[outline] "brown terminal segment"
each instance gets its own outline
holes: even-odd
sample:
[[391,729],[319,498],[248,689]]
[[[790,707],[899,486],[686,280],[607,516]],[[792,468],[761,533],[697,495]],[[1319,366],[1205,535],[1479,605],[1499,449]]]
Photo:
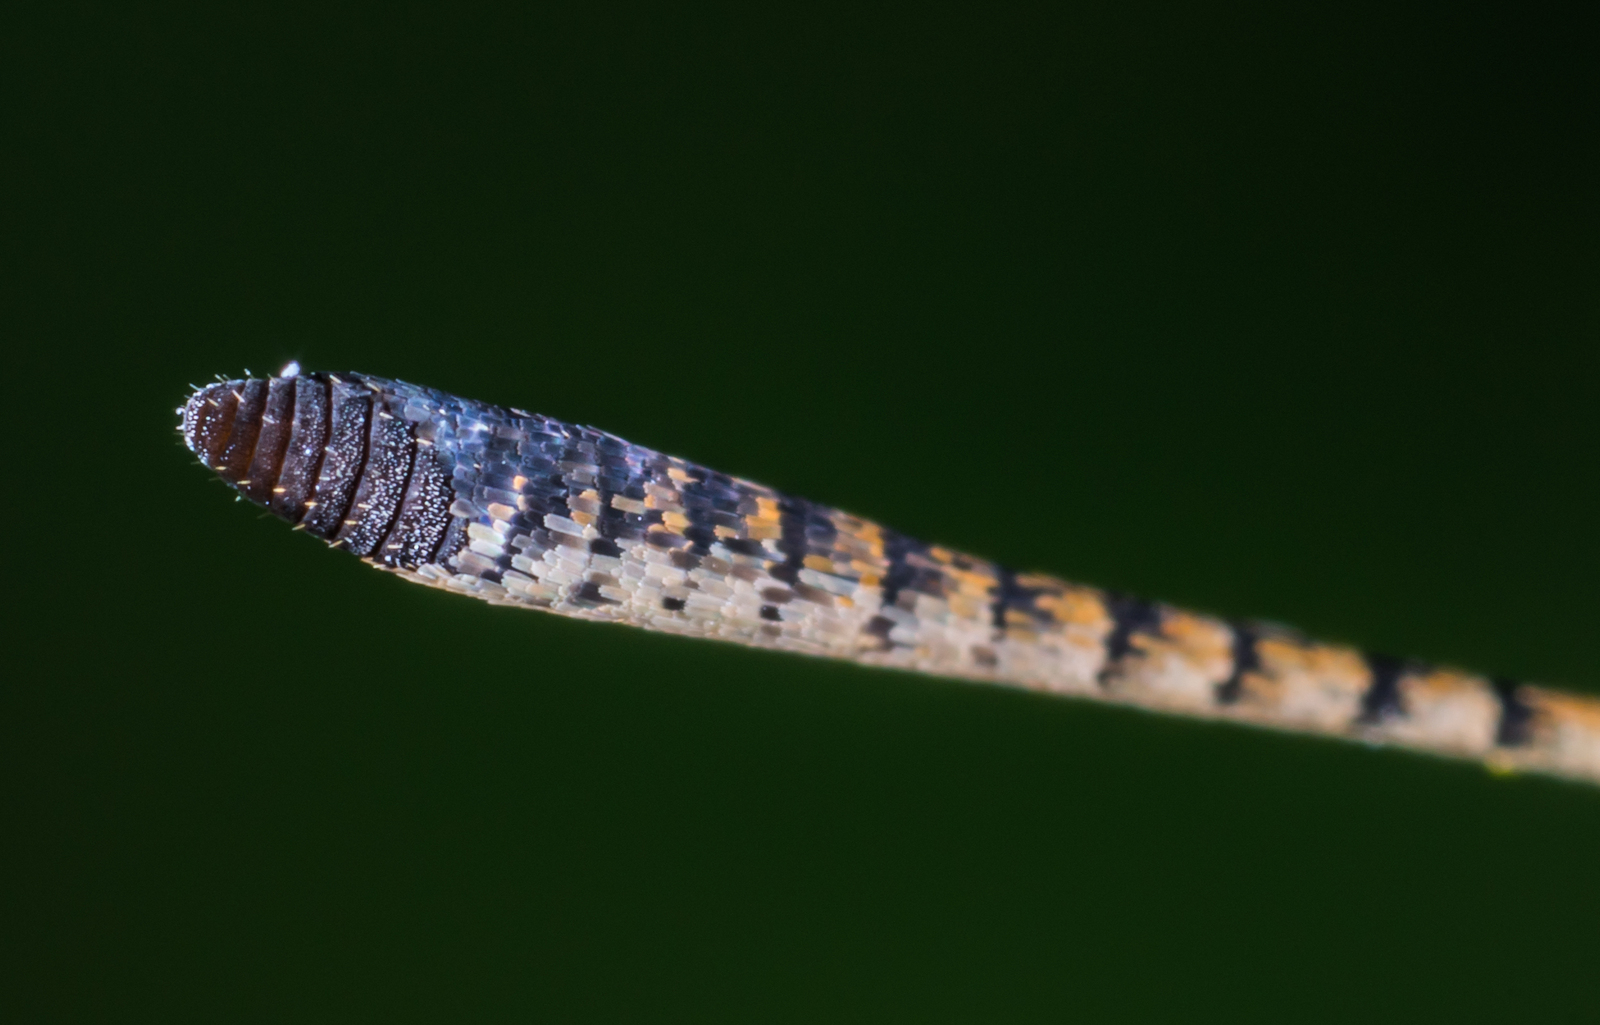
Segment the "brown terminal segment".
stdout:
[[192,395],[184,408],[182,428],[185,443],[208,467],[220,472],[222,455],[232,431],[237,402],[235,391],[236,381],[202,387]]

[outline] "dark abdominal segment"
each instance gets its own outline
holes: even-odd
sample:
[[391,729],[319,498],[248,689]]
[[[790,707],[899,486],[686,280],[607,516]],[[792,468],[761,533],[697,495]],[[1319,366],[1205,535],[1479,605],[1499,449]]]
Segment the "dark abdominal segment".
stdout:
[[189,447],[240,494],[307,532],[388,566],[413,568],[433,561],[450,522],[450,475],[430,446],[418,443],[414,422],[407,420],[391,395],[353,376],[296,373],[292,376],[218,383],[198,390],[184,406],[182,432]]

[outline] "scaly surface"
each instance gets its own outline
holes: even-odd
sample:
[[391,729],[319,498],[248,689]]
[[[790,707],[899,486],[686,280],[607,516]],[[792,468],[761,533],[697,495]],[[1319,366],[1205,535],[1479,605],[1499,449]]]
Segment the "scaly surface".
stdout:
[[277,378],[227,381],[198,390],[182,410],[185,443],[241,494],[293,524],[406,579],[494,602],[681,634],[1285,729],[1352,738],[1600,782],[1600,700],[1311,641],[1280,627],[1224,620],[996,564],[908,537],[870,521],[639,446],[598,430],[362,374],[301,373],[293,365]]

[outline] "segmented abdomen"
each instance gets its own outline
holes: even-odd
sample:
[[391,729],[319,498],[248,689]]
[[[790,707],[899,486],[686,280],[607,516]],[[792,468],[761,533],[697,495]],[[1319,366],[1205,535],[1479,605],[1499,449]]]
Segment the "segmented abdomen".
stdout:
[[408,579],[496,602],[686,634],[1282,728],[1365,739],[1600,782],[1600,700],[1314,643],[1281,628],[1227,621],[999,565],[904,536],[866,520],[637,446],[603,432],[379,377],[288,372],[278,378],[228,381],[198,390],[182,410],[184,439],[203,461],[245,496],[305,530]]

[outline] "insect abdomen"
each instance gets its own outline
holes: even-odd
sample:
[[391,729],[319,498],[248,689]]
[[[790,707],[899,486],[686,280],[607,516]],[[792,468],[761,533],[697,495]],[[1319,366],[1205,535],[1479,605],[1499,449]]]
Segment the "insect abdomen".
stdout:
[[275,379],[224,382],[196,391],[184,409],[184,439],[203,461],[247,497],[308,532],[408,579],[501,603],[691,635],[1195,715],[1366,740],[1600,781],[1600,701],[1315,642],[1283,629],[1227,621],[1038,574],[1017,573],[985,560],[912,539],[866,520],[626,442],[603,432],[373,376],[294,373]]
[[450,491],[435,455],[424,445],[419,445],[412,425],[389,410],[382,393],[360,382],[331,375],[299,374],[288,377],[219,383],[199,390],[186,405],[182,430],[187,444],[210,467],[246,497],[307,532],[385,565],[414,567],[434,561],[449,524]]

